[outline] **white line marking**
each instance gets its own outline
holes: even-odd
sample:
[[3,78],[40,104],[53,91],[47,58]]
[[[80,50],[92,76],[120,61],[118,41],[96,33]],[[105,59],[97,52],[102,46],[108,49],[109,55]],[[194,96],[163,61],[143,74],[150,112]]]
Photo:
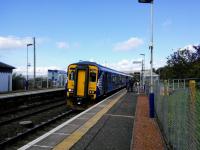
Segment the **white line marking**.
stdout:
[[80,125],[73,124],[69,124],[66,126],[73,126],[78,127]]
[[89,119],[84,117],[79,117],[76,119],[84,120]]
[[35,147],[48,148],[54,148],[51,146],[39,145],[32,145]]
[[[76,124],[67,124],[67,126],[73,126],[78,128],[80,126]],[[64,127],[66,127],[65,125]],[[70,123],[70,122],[69,121],[69,123]]]
[[41,136],[25,145],[18,149],[19,150],[25,150],[30,147],[34,145],[38,142],[42,140],[53,133],[65,126],[68,125],[68,124],[82,115],[86,113],[92,109],[99,105],[110,98],[113,97],[122,91],[123,91],[123,89],[121,90],[113,95],[112,95],[98,103],[86,110],[72,118],[60,125],[53,129]]
[[60,135],[71,135],[69,134],[57,132],[55,132],[51,134]]
[[84,113],[87,115],[95,115],[97,113]]
[[97,113],[87,113],[89,112],[85,113],[86,114],[90,114],[95,115]]
[[104,114],[106,115],[114,117],[121,117],[130,118],[134,119],[136,117],[132,116],[122,115],[118,115],[108,114]]
[[93,116],[89,117],[81,117],[77,119],[81,119],[86,120],[91,118]]
[[[133,147],[134,141],[133,143],[134,136],[134,132],[135,128],[134,130],[135,126],[136,119],[134,119],[133,125],[132,134],[131,143],[130,150],[133,150],[134,145]],[[138,107],[137,106],[138,102],[138,98],[137,96],[136,101],[135,114],[135,118],[137,115],[137,111]]]
[[105,107],[107,105],[103,104],[105,105],[100,105],[97,107]]

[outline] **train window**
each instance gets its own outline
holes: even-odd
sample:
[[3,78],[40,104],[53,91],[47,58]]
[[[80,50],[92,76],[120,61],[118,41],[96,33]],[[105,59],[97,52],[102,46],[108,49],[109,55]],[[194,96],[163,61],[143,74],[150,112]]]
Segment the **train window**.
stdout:
[[108,81],[111,82],[111,78],[112,80],[111,75],[110,73],[106,74],[108,75],[107,78],[108,76]]
[[74,80],[74,71],[72,71],[69,75],[69,80]]
[[90,72],[90,82],[96,82],[96,73],[94,72]]
[[115,75],[112,75],[112,82],[115,82],[116,78]]

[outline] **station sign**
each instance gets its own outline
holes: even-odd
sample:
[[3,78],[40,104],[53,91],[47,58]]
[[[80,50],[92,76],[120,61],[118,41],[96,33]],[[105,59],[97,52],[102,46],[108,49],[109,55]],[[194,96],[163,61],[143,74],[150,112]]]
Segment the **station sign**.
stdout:
[[154,1],[152,0],[138,0],[139,3],[152,3]]

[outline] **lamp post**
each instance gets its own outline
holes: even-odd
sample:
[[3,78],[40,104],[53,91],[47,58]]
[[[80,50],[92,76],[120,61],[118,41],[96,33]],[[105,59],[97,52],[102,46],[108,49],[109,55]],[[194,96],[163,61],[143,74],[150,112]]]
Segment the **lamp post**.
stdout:
[[35,37],[33,37],[33,41],[34,55],[34,88],[36,88],[36,50]]
[[32,44],[27,44],[27,75],[26,86],[26,90],[28,90],[28,84],[29,86],[28,79],[28,68],[30,65],[28,61],[28,47],[34,45]]
[[143,56],[142,65],[142,80],[143,90],[144,88],[144,82],[145,84],[144,79],[145,65],[145,54],[141,53],[143,54],[139,54]]
[[150,81],[150,88],[149,101],[150,113],[149,111],[150,118],[154,118],[154,99],[153,84],[153,0],[138,0],[140,4],[141,3],[147,3],[151,4],[151,13],[150,11],[151,17],[151,35],[149,48],[151,53],[151,62],[150,60],[151,67],[150,72],[151,76]]

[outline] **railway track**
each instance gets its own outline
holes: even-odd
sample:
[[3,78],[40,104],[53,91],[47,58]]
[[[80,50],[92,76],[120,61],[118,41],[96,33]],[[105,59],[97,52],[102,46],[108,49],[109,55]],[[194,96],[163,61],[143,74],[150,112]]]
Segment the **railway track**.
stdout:
[[[41,103],[35,103],[33,106],[32,104],[24,108],[19,108],[19,110],[13,110],[9,112],[5,112],[0,114],[0,149],[4,149],[9,150],[16,149],[20,147],[30,141],[31,141],[42,134],[46,132],[65,121],[80,113],[80,111],[75,111],[67,109],[65,99],[60,97],[61,98],[56,98],[55,97],[53,101],[46,101],[47,99],[46,98],[43,102],[41,98]],[[24,121],[30,121],[31,124],[27,126],[22,125],[19,123]],[[106,97],[112,94],[111,92],[110,94],[106,96]]]
[[46,126],[47,126],[52,123],[55,122],[60,119],[66,116],[68,116],[72,113],[74,113],[74,111],[73,110],[69,110],[63,113],[53,117],[54,118],[49,119],[45,122],[41,122],[41,123],[36,125],[32,128],[30,128],[25,131],[21,133],[18,133],[17,135],[7,138],[0,142],[0,149],[3,149],[10,144],[14,142],[15,142],[20,139],[20,140],[24,137],[30,134],[31,133],[35,132],[37,130],[41,129]]
[[[57,107],[65,105],[67,103],[64,101],[60,101],[62,102],[54,102],[53,105],[51,101],[51,103],[46,103],[47,106],[43,106],[43,108],[38,108],[38,110],[34,110],[37,106],[38,107],[43,105],[32,106],[34,107],[29,107],[29,111],[28,108],[24,110],[28,110],[28,113],[19,112],[20,111],[22,111],[21,109],[19,110],[15,110],[14,112],[18,112],[20,113],[17,115],[16,113],[14,116],[16,117],[10,117],[14,115],[13,114],[13,111],[12,114],[5,114],[8,116],[2,116],[4,117],[0,119],[1,120],[0,122],[0,126],[8,124],[22,119],[27,117],[31,116],[47,111],[51,109],[53,109]],[[33,109],[33,110],[32,112],[31,109]],[[9,119],[4,119],[7,118]]]
[[[25,96],[21,99],[12,99],[7,102],[3,100],[5,107],[0,114],[0,149],[17,149],[15,146],[18,142],[20,147],[28,138],[36,136],[37,137],[36,133],[41,134],[44,130],[48,130],[58,122],[65,121],[69,119],[73,116],[79,113],[72,110],[66,108],[66,100],[64,95],[59,95],[55,93],[55,95],[46,95],[30,97],[25,98]],[[16,107],[14,106],[16,102]]]
[[28,92],[21,95],[20,94],[16,94],[16,96],[9,96],[9,95],[6,97],[1,96],[0,99],[0,108],[1,112],[0,113],[0,117],[8,114],[20,112],[19,111],[29,110],[30,108],[37,107],[40,105],[47,105],[44,103],[48,103],[51,101],[58,101],[62,98],[65,99],[65,94],[64,90],[60,90],[62,91],[58,91],[44,92],[45,93],[40,92],[37,94],[38,93],[27,94]]
[[50,104],[55,102],[55,101],[59,102],[57,101],[63,101],[63,98],[58,98],[51,100],[47,100],[43,102],[35,102],[34,104],[34,102],[30,104],[26,105],[23,105],[17,108],[6,111],[0,113],[0,118],[3,116],[9,115],[20,112],[27,110],[28,110],[38,107]]

